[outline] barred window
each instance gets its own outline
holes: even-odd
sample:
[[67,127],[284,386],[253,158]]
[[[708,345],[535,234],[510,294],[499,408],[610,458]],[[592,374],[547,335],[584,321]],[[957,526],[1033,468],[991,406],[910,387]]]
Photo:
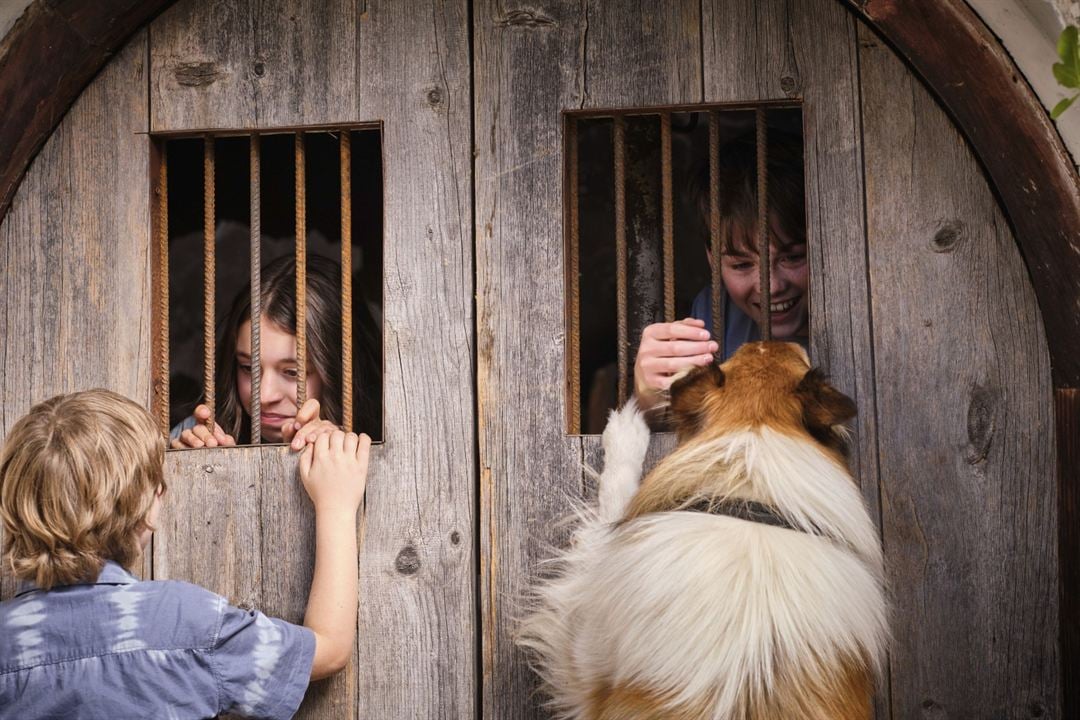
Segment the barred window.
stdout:
[[[564,114],[565,237],[567,264],[567,390],[568,426],[571,434],[602,432],[608,411],[633,394],[634,361],[642,331],[650,324],[692,317],[701,318],[720,347],[718,358],[731,354],[742,342],[759,339],[795,340],[807,346],[810,322],[801,107],[772,102],[766,105],[704,105],[607,111],[572,111]],[[770,242],[759,243],[760,227],[768,227]]]
[[382,321],[383,192],[380,126],[365,125],[254,133],[222,132],[153,136],[155,341],[154,408],[163,430],[175,433],[198,422],[193,415],[198,404],[207,405],[214,421],[240,445],[281,441],[281,429],[307,397],[320,400],[320,416],[344,427],[382,438]]

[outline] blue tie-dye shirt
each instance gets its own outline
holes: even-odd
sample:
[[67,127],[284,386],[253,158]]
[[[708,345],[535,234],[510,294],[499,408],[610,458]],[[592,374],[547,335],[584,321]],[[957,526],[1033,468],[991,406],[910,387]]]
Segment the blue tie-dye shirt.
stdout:
[[197,586],[177,581],[140,581],[116,564],[107,562],[96,582],[57,587],[45,592],[26,583],[13,599],[0,603],[0,719],[22,720],[41,719],[210,718],[225,712],[260,718],[290,718],[296,711],[307,689],[314,652],[314,635],[309,629],[230,606],[225,599]]

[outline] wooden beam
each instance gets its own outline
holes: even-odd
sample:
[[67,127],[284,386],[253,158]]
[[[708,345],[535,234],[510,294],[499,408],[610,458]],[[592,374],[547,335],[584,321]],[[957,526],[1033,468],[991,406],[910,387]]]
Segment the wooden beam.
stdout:
[[1080,177],[1046,111],[1006,51],[963,0],[840,0],[881,36],[911,66],[950,115],[973,148],[998,195],[1016,237],[1037,295],[1049,343],[1054,387],[1080,388],[1080,278]]
[[74,102],[102,67],[131,37],[136,31],[176,0],[102,0],[95,2],[81,2],[77,0],[36,0],[26,10],[0,44],[0,117],[0,185],[0,221],[6,216],[15,192],[28,166]]
[[1080,529],[1076,521],[1080,514],[1080,389],[1062,389],[1055,392],[1056,436],[1058,479],[1058,546],[1060,570],[1059,575],[1061,676],[1063,701],[1061,717],[1076,717],[1080,710]]

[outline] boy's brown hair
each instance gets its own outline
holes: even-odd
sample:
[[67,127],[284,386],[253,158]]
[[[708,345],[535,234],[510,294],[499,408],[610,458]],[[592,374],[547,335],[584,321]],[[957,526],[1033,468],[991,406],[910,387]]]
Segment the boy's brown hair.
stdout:
[[16,576],[44,588],[96,579],[106,559],[131,568],[141,555],[140,531],[149,527],[147,520],[156,493],[164,490],[163,471],[165,440],[146,409],[114,392],[97,389],[56,396],[35,406],[11,428],[0,452],[0,516],[4,529],[4,551]]
[[[719,148],[718,176],[721,252],[727,254],[746,250],[757,253],[756,229],[757,221],[757,157],[756,132],[750,131],[736,137]],[[767,200],[771,212],[791,243],[804,243],[806,234],[803,142],[800,136],[769,127],[767,138]],[[691,180],[689,190],[696,203],[703,226],[706,246],[710,244],[709,224],[710,212],[710,169],[707,160],[700,164],[697,174]]]

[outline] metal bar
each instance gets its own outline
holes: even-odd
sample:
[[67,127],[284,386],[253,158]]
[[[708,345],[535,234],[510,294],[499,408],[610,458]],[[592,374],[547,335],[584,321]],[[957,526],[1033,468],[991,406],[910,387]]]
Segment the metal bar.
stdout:
[[618,400],[621,405],[628,397],[628,350],[627,263],[625,172],[625,119],[618,115],[614,120],[613,142],[614,146],[614,184],[616,261],[617,323]]
[[352,347],[353,343],[352,310],[352,221],[351,186],[352,159],[351,150],[351,132],[347,129],[342,129],[340,137],[341,246],[342,312],[342,414],[341,423],[346,432],[351,432],[353,428],[353,364]]
[[213,136],[209,135],[204,138],[204,331],[204,401],[211,412],[206,424],[212,431],[215,422],[216,408],[215,363],[215,233],[216,217],[215,194],[215,142]]
[[566,181],[566,192],[569,210],[568,225],[569,246],[568,251],[569,317],[568,382],[570,413],[570,434],[581,434],[581,416],[580,299],[580,221],[578,129],[576,120],[566,118],[566,130],[568,165]]
[[711,295],[712,335],[718,346],[717,356],[723,361],[725,355],[725,321],[724,292],[721,273],[721,258],[723,251],[720,223],[719,180],[719,112],[714,110],[709,112],[709,222],[711,257],[710,267],[711,271]]
[[672,159],[671,114],[666,112],[661,115],[661,172],[662,218],[664,285],[664,316],[666,322],[673,322],[675,318],[675,280],[674,257],[674,227]]
[[297,409],[306,401],[306,376],[307,372],[306,353],[306,186],[305,147],[304,134],[298,131],[295,136],[295,199],[296,203],[295,220],[296,343],[297,376]]
[[261,250],[261,152],[260,135],[252,134],[250,140],[249,164],[250,174],[250,302],[251,328],[251,444],[261,444]]
[[158,377],[154,387],[156,398],[159,426],[167,437],[170,431],[170,418],[169,395],[170,388],[169,357],[169,275],[168,234],[168,183],[167,142],[161,140],[156,193],[156,239],[157,259],[154,285],[157,293],[158,326],[157,345],[157,357]]
[[757,227],[759,258],[759,290],[761,309],[761,340],[772,340],[771,325],[771,281],[769,217],[767,191],[768,184],[767,169],[767,156],[768,152],[767,139],[766,110],[760,107],[755,110],[756,128],[757,180],[757,196],[758,206]]

